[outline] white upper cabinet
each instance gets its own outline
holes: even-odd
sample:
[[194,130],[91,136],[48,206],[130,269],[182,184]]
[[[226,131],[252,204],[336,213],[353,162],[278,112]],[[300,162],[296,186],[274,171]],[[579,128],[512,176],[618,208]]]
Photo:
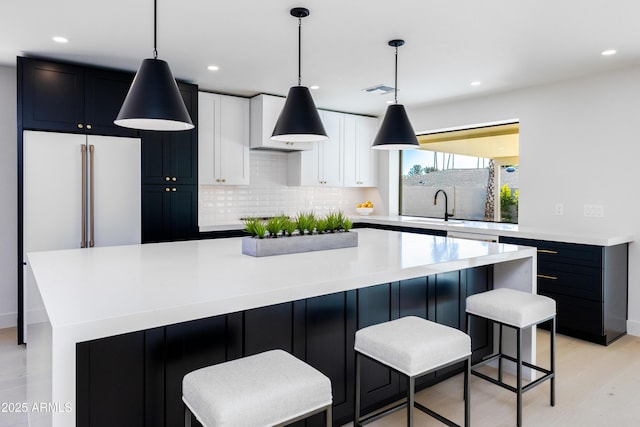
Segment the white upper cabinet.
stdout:
[[251,98],[251,148],[260,148],[287,151],[312,150],[314,147],[314,142],[292,142],[274,141],[271,138],[276,122],[285,103],[285,98],[262,94]]
[[249,185],[249,141],[250,101],[244,98],[199,92],[198,100],[198,165],[199,185]]
[[288,154],[289,167],[288,180],[289,185],[316,186],[342,186],[343,178],[342,148],[343,144],[343,114],[327,111],[319,111],[322,122],[329,138],[323,141],[314,142],[312,150]]
[[344,121],[344,187],[373,187],[377,185],[377,153],[371,149],[372,144],[377,132],[378,122],[378,118],[345,114]]

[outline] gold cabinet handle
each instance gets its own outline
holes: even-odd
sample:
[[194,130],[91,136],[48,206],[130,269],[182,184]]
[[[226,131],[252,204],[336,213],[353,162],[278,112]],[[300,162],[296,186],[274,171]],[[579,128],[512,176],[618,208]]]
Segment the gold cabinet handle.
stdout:
[[537,252],[539,253],[552,254],[556,254],[559,252],[552,250],[542,249],[538,249]]
[[165,181],[170,181],[171,179],[171,178],[167,176],[166,178],[165,176]]
[[165,192],[170,192],[171,191],[169,187],[166,187],[165,190]]
[[224,183],[226,182],[226,179],[224,179],[220,180]]
[[173,192],[176,192],[177,190],[178,189],[174,187],[170,190]]
[[558,277],[554,276],[553,276],[538,274],[537,277],[539,278],[551,280],[558,280]]
[[92,129],[92,125],[91,124],[87,124],[89,125],[86,125],[87,130],[88,129]]
[[175,181],[176,183],[177,179],[176,177],[172,177],[171,179],[174,183]]
[[77,126],[80,130],[81,129],[83,128],[83,124],[82,123],[78,123]]

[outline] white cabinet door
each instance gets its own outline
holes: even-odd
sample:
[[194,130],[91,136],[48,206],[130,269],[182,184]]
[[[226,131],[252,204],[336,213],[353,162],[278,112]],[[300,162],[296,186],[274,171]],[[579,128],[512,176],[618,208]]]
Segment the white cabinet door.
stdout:
[[[93,148],[93,187],[89,178],[89,185],[93,190],[94,204],[93,221],[89,220],[89,227],[93,226],[93,230],[89,229],[89,235],[93,238],[95,246],[107,246],[137,244],[141,243],[141,144],[139,138],[131,138],[100,136],[87,136],[89,149]],[[89,207],[89,217],[91,220],[91,212]]]
[[251,148],[267,148],[287,151],[314,150],[314,142],[292,142],[274,141],[271,138],[275,125],[285,103],[285,98],[261,94],[251,99]]
[[23,135],[23,195],[23,232],[24,252],[79,248],[82,240],[82,158],[81,147],[86,146],[86,136],[48,132],[25,131]]
[[320,111],[320,115],[329,138],[323,141],[313,142],[313,149],[289,154],[288,159],[289,168],[288,173],[288,185],[313,186],[342,186],[343,179],[342,150],[343,114],[326,111]]
[[249,100],[242,98],[199,92],[199,117],[198,130],[199,146],[198,151],[199,173],[199,184],[210,185],[249,185]]
[[321,117],[329,138],[326,140],[318,142],[318,147],[320,179],[323,185],[332,186],[342,186],[343,182],[342,164],[343,138],[343,126],[345,114],[328,111],[321,111]]
[[377,159],[376,152],[371,147],[377,128],[377,118],[345,114],[344,151],[344,186],[351,187],[371,187],[377,185]]

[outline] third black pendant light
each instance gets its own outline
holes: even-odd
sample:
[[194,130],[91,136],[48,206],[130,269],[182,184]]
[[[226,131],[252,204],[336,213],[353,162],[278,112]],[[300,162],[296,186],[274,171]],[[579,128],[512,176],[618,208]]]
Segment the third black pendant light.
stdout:
[[157,59],[157,0],[154,0],[154,43],[153,58],[143,60],[114,123],[119,126],[143,130],[172,131],[193,129],[194,127],[173,75],[168,65],[165,61]]
[[394,91],[395,103],[388,106],[384,119],[375,139],[372,146],[373,149],[392,150],[398,150],[419,148],[419,143],[416,136],[403,105],[398,103],[397,99],[398,59],[398,48],[404,44],[404,40],[392,40],[388,42],[389,46],[395,47],[395,78]]
[[308,16],[310,12],[305,8],[298,7],[291,9],[290,14],[298,19],[299,26],[298,37],[298,85],[290,88],[284,107],[276,123],[271,139],[279,141],[292,142],[303,142],[318,141],[327,139],[328,137],[312,97],[308,88],[301,85],[301,24],[302,18]]

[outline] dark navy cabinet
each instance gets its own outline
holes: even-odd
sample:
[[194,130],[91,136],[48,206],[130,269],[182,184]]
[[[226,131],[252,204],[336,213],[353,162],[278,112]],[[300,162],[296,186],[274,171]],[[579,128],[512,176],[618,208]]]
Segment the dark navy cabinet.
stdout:
[[18,62],[18,72],[22,106],[21,116],[23,129],[55,131],[71,133],[81,133],[116,136],[138,136],[137,130],[120,127],[113,123],[127,94],[134,75],[130,73],[45,60],[19,57]]
[[540,294],[553,298],[557,304],[557,329],[559,333],[600,344],[607,345],[626,333],[628,284],[628,245],[600,246],[507,237],[501,237],[499,242],[516,244],[536,247],[538,256],[537,287]]
[[[352,421],[354,404],[354,337],[357,329],[403,316],[414,315],[462,329],[466,329],[464,312],[466,295],[492,289],[492,266],[487,266],[389,283],[187,322],[77,344],[77,426],[144,426],[167,427],[183,424],[183,408],[181,398],[182,377],[188,372],[213,364],[281,347],[330,377],[332,385],[334,426]],[[395,373],[372,362],[363,366],[363,401],[365,408],[374,409],[403,397],[406,386]],[[472,323],[473,357],[477,359],[489,354],[493,345],[486,323]],[[462,371],[461,365],[428,376],[420,382],[419,387],[424,387]],[[319,415],[295,424],[301,426],[324,426],[323,416]]]
[[[141,159],[142,203],[142,242],[146,243],[188,239],[196,237],[198,231],[197,216],[198,178],[197,157],[198,149],[197,130],[193,129],[188,131],[173,131],[165,132],[141,131],[142,147]],[[197,126],[198,106],[198,98],[197,86],[180,82],[178,87],[194,124]]]

